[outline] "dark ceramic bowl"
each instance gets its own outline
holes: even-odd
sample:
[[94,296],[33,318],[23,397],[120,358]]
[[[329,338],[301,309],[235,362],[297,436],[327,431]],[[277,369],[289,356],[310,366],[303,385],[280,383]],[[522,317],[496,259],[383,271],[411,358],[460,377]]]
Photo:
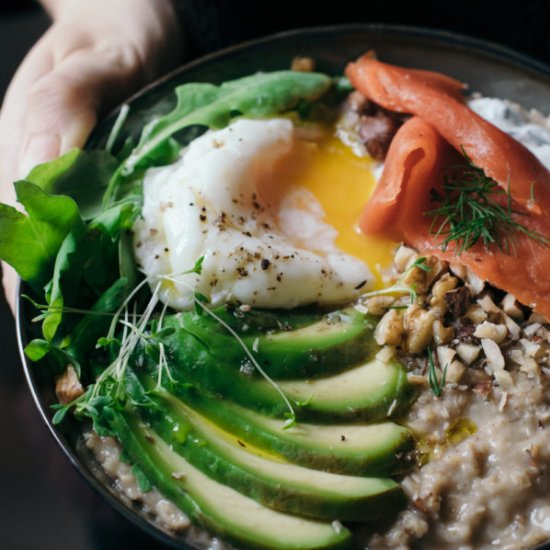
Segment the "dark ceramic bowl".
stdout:
[[[313,57],[317,63],[317,70],[336,75],[341,73],[347,62],[356,58],[369,49],[375,49],[380,59],[395,64],[441,71],[469,84],[470,90],[519,102],[526,107],[538,109],[548,114],[550,110],[550,68],[536,61],[501,46],[455,34],[414,28],[379,25],[353,25],[302,30],[287,32],[231,48],[202,58],[186,65],[144,89],[129,100],[130,113],[124,128],[125,135],[137,136],[143,124],[155,115],[170,110],[174,103],[173,87],[193,80],[218,83],[262,70],[266,71],[288,68],[293,57],[297,55]],[[20,300],[18,310],[18,335],[24,369],[32,394],[45,422],[62,450],[82,475],[111,505],[141,528],[168,544],[181,548],[199,547],[194,537],[177,538],[161,530],[138,508],[121,496],[83,443],[80,424],[71,419],[60,426],[52,426],[50,405],[55,402],[51,380],[43,379],[24,355],[22,350],[31,335],[30,319],[35,315],[26,301]],[[98,125],[89,140],[88,147],[103,147],[116,115],[115,111]],[[541,548],[550,549],[549,543]]]

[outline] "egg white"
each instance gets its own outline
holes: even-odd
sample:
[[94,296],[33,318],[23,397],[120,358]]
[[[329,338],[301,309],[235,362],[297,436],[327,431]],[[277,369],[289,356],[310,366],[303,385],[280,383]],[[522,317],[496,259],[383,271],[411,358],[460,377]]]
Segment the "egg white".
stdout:
[[[234,301],[259,307],[287,308],[314,303],[327,305],[348,302],[371,286],[373,278],[367,264],[338,249],[335,244],[336,232],[325,220],[323,209],[308,190],[297,188],[276,206],[263,199],[262,186],[277,185],[277,163],[291,152],[297,138],[291,121],[286,119],[255,120],[239,119],[224,129],[208,132],[195,140],[183,151],[180,159],[174,165],[149,170],[144,181],[144,204],[141,217],[134,226],[134,243],[136,256],[152,287],[160,283],[160,299],[175,309],[192,307],[194,291],[204,294],[213,305]],[[185,274],[200,257],[204,257],[201,274]]]

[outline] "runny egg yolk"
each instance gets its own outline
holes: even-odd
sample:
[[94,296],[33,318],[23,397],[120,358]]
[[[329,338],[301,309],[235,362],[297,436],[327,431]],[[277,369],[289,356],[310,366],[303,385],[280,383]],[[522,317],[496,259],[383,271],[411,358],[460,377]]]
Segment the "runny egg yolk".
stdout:
[[317,142],[298,140],[290,154],[285,157],[277,167],[277,186],[270,186],[268,201],[279,205],[290,192],[301,186],[311,192],[320,204],[325,214],[325,221],[337,231],[336,246],[343,252],[351,255],[367,264],[376,278],[375,288],[383,288],[382,272],[391,265],[396,243],[383,237],[365,235],[359,231],[358,221],[363,208],[376,186],[376,181],[373,171],[375,164],[371,158],[358,156],[335,136],[328,134]]

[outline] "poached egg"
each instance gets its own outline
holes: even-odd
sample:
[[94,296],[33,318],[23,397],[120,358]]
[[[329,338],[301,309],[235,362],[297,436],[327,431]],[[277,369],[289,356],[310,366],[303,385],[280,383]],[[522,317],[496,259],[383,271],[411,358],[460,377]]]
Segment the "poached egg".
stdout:
[[[144,203],[141,217],[134,226],[134,245],[136,256],[152,287],[159,285],[160,300],[177,310],[192,307],[194,291],[204,294],[214,306],[229,302],[236,302],[257,307],[288,308],[310,304],[330,305],[348,302],[377,284],[379,266],[390,265],[393,243],[366,237],[356,229],[356,220],[375,184],[371,160],[359,157],[329,133],[304,140],[289,118],[264,120],[238,119],[224,129],[205,133],[184,149],[178,161],[172,165],[148,170],[144,180]],[[188,273],[199,257],[204,257],[201,273]]]

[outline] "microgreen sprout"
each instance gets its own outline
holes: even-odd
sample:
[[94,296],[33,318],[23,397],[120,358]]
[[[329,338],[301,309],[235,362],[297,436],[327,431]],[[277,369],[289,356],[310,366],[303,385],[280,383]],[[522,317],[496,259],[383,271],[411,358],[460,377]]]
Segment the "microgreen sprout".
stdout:
[[[361,298],[366,299],[379,296],[408,295],[409,297],[409,305],[415,304],[418,300],[417,287],[416,282],[410,285],[406,284],[406,278],[415,267],[425,272],[430,272],[431,268],[427,262],[427,257],[421,256],[409,265],[405,271],[392,286],[382,289],[369,292],[362,295]],[[409,306],[397,306],[387,309],[405,309]]]
[[244,341],[235,330],[231,327],[208,306],[208,298],[177,277],[192,273],[201,274],[204,257],[200,257],[197,261],[192,269],[179,274],[163,275],[161,279],[170,281],[176,284],[180,284],[190,290],[196,314],[198,315],[207,314],[219,323],[224,329],[228,331],[241,347],[252,364],[264,379],[277,391],[284,401],[288,409],[285,418],[284,428],[287,429],[296,424],[296,413],[289,399],[280,386],[268,375],[255,358],[253,353]]
[[131,107],[127,104],[122,105],[108,137],[105,147],[105,150],[109,153],[111,153],[114,146],[127,119]]
[[413,270],[411,269],[418,268],[425,272],[431,272],[431,268],[428,264],[427,262],[427,258],[424,256],[420,256],[408,267],[405,273],[408,273]]

